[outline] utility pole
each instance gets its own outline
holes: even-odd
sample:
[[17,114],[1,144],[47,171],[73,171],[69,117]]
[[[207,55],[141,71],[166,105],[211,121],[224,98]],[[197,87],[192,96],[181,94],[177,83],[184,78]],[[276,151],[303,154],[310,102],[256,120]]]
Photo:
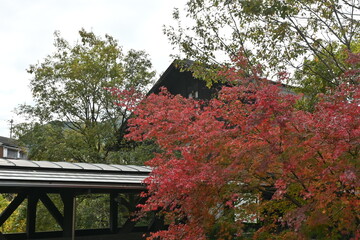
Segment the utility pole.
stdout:
[[13,123],[14,122],[13,119],[12,119],[8,122],[10,122],[10,139],[12,139]]

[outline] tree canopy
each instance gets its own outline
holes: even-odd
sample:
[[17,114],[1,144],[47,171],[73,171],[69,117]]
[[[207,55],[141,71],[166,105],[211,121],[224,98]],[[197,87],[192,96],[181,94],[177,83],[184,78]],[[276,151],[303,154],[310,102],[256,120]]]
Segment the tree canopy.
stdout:
[[[177,9],[174,10],[173,18],[178,22],[178,26],[168,26],[163,29],[172,44],[180,49],[183,57],[198,60],[198,63],[216,63],[220,65],[228,62],[241,51],[253,67],[260,63],[263,67],[263,75],[269,75],[274,80],[273,74],[282,71],[289,71],[292,75],[296,70],[299,74],[295,80],[300,84],[305,78],[315,76],[328,86],[332,87],[339,84],[339,76],[349,68],[339,56],[339,49],[352,53],[358,53],[360,14],[359,2],[355,0],[325,0],[321,1],[313,0],[249,0],[239,1],[217,0],[189,0],[186,5],[185,14]],[[313,60],[317,61],[318,65],[309,64]],[[200,77],[205,71],[199,71]],[[213,76],[211,81],[217,80]],[[321,68],[317,67],[321,64]]]
[[[30,150],[31,159],[90,161],[102,162],[110,161],[113,150],[124,134],[124,124],[131,112],[124,101],[114,96],[109,89],[118,88],[118,95],[130,94],[139,98],[153,79],[155,72],[151,70],[152,65],[147,54],[143,51],[130,50],[125,52],[115,39],[108,35],[102,38],[83,29],[79,31],[80,40],[73,45],[60,36],[60,32],[55,32],[55,52],[49,55],[41,62],[30,66],[28,72],[33,75],[30,84],[35,105],[21,105],[18,113],[28,116],[32,120],[30,124],[21,124],[17,126],[19,138]],[[123,103],[114,106],[115,99]]]
[[[147,163],[154,168],[152,175],[145,181],[148,185],[147,201],[142,207],[143,212],[157,210],[170,225],[168,229],[154,233],[151,239],[230,239],[245,239],[252,226],[254,239],[356,239],[360,237],[359,161],[360,153],[360,106],[359,69],[355,68],[342,75],[342,84],[332,92],[322,95],[311,113],[297,108],[298,95],[284,93],[279,86],[256,74],[248,76],[243,74],[243,69],[248,67],[244,58],[240,57],[234,67],[224,70],[219,74],[227,79],[228,83],[219,93],[218,97],[207,102],[170,95],[165,89],[160,95],[150,95],[135,111],[136,118],[130,120],[130,138],[139,141],[150,139],[157,143],[162,151]],[[360,62],[360,55],[352,55],[348,62],[355,66]]]

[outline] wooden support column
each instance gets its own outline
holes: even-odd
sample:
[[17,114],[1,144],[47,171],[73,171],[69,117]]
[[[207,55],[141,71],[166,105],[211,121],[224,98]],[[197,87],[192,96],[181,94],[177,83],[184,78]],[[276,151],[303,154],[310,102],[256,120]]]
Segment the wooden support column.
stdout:
[[38,199],[37,193],[35,192],[28,194],[27,211],[26,233],[27,238],[30,239],[34,237],[35,230],[36,226],[36,214]]
[[4,223],[12,214],[24,200],[25,199],[27,195],[24,193],[19,193],[13,200],[3,211],[0,215],[0,225],[1,227]]
[[74,194],[70,193],[62,193],[61,196],[62,200],[64,204],[63,223],[63,237],[69,238],[73,236],[74,235],[75,227],[75,213],[76,209],[75,208],[75,198]]
[[118,193],[111,193],[110,196],[110,220],[109,218],[110,224],[110,231],[113,233],[117,233],[118,231],[118,203],[117,201]]

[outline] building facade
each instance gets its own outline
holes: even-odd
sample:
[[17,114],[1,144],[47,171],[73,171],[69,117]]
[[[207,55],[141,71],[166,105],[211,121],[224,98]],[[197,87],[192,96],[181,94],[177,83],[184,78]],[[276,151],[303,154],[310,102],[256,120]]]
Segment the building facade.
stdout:
[[27,156],[24,150],[17,144],[16,140],[9,138],[0,136],[0,158],[15,159],[27,159]]

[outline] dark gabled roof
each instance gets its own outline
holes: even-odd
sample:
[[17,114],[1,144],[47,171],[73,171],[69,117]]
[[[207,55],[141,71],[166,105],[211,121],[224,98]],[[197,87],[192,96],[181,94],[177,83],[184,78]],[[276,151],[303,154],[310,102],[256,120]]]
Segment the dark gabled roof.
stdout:
[[201,100],[211,99],[217,91],[217,87],[215,85],[211,88],[206,86],[206,81],[196,78],[190,70],[186,69],[195,63],[190,60],[174,60],[150,90],[147,95],[149,95],[153,93],[157,94],[161,92],[161,87],[165,87],[170,94],[175,95],[180,95],[186,98],[191,96]]
[[[205,81],[197,79],[193,76],[192,72],[185,68],[192,66],[195,62],[188,59],[182,60],[174,60],[166,70],[160,77],[159,79],[149,91],[146,95],[150,95],[152,93],[158,93],[161,86],[166,86],[170,92],[175,95],[180,94],[187,98],[184,90],[182,85],[186,84],[189,86],[196,82],[201,83],[197,86],[201,85],[199,89],[203,88],[202,89],[203,92],[202,95],[203,98],[208,98],[214,94],[214,89],[220,89],[219,86],[225,85],[221,83],[215,85],[212,89],[205,87]],[[284,93],[290,94],[294,94],[293,87],[287,84],[281,83],[281,88]],[[272,84],[279,84],[279,82],[268,80]],[[182,66],[186,69],[184,71],[181,66]]]
[[[148,95],[150,95],[150,94],[155,92],[162,86],[164,82],[172,71],[176,70],[180,71],[180,67],[175,64],[180,60],[174,60],[170,65],[160,77],[158,80],[148,92],[147,96]],[[184,64],[184,66],[190,66],[194,64],[194,61],[187,59],[183,60],[182,59],[182,64]]]
[[176,69],[175,65],[175,61],[173,61],[170,65],[160,77],[148,92],[147,95],[151,95],[150,94],[155,92],[155,91],[161,87],[163,82],[169,74],[169,73],[175,69]]
[[1,136],[0,137],[0,145],[5,145],[10,147],[14,147],[18,148],[19,146],[16,141],[16,140],[9,138]]
[[25,187],[68,188],[105,189],[145,189],[143,182],[145,178],[149,176],[151,168],[145,166],[106,164],[74,163],[64,162],[35,161],[25,160],[13,160],[0,158],[0,187]]

